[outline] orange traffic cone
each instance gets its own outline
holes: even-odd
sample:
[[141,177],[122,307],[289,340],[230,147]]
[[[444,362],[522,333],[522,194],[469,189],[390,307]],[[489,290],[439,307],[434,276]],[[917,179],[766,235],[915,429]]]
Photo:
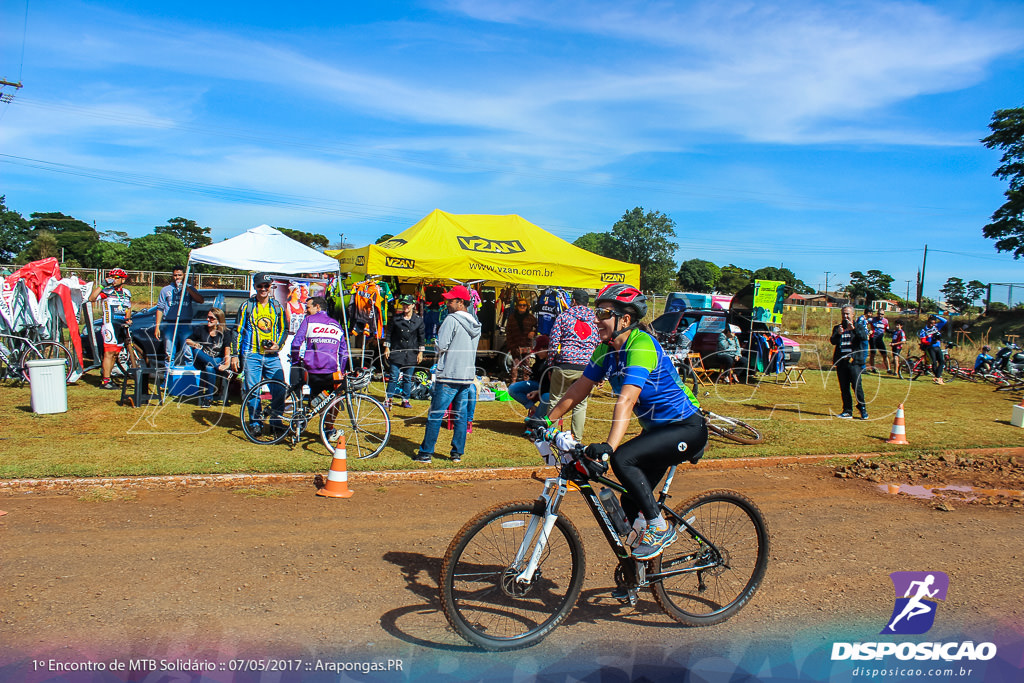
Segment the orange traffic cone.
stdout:
[[349,498],[354,494],[348,487],[347,459],[345,438],[342,434],[339,439],[324,488],[317,490],[316,495],[339,498]]
[[899,404],[895,415],[890,437],[886,442],[892,444],[910,445],[906,437],[904,413],[904,408],[903,403]]

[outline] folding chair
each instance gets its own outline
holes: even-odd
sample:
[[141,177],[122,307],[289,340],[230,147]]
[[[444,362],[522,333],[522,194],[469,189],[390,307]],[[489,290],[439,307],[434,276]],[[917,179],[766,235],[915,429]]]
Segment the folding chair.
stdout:
[[687,356],[687,361],[697,380],[701,386],[709,386],[713,384],[708,372],[703,363],[703,360],[699,352],[690,352]]

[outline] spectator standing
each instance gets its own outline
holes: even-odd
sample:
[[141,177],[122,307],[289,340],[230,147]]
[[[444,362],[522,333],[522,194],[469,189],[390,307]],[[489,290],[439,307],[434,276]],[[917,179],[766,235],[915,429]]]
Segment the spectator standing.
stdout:
[[885,338],[886,333],[888,332],[889,324],[881,310],[877,310],[873,318],[870,319],[869,358],[868,365],[871,371],[877,373],[878,369],[875,365],[875,359],[876,351],[880,352],[887,374],[892,372],[887,353]]
[[903,362],[902,360],[897,358],[901,355],[904,344],[906,340],[906,334],[903,328],[903,324],[901,321],[897,321],[891,335],[891,350],[893,355],[894,365]]
[[449,312],[438,330],[435,345],[437,353],[436,373],[432,398],[423,440],[415,458],[416,462],[431,462],[444,414],[451,406],[455,417],[450,455],[452,462],[460,462],[465,450],[468,418],[468,403],[470,388],[475,380],[476,354],[480,336],[481,324],[467,311],[471,297],[469,290],[465,286],[457,285],[444,295]]
[[[423,319],[415,313],[415,298],[410,295],[402,295],[396,302],[396,313],[385,328],[383,344],[385,358],[390,362],[389,375],[386,391],[386,406],[391,410],[393,397],[402,396],[402,408],[411,408],[412,374],[415,366],[422,362],[425,345],[425,327]],[[399,387],[399,377],[403,377]]]
[[[550,393],[550,405],[557,404],[575,381],[581,377],[600,340],[594,312],[589,307],[589,293],[583,289],[575,289],[572,296],[573,306],[559,314],[551,327],[549,343],[549,365],[551,374]],[[586,418],[587,397],[583,397],[572,409],[571,430],[575,439],[582,442]]]
[[929,356],[933,368],[934,380],[936,384],[944,384],[942,377],[942,372],[944,368],[944,355],[942,351],[942,345],[941,332],[947,323],[946,319],[934,314],[928,316],[927,325],[918,334],[922,350]]
[[[243,394],[247,394],[252,387],[268,379],[284,380],[283,368],[278,354],[284,344],[288,330],[282,305],[271,296],[272,277],[266,273],[258,273],[252,278],[256,293],[240,306],[237,318],[237,333],[231,345],[231,369],[237,372],[240,366],[244,369]],[[284,396],[283,391],[280,396],[272,396],[271,409],[278,414],[284,411]],[[247,419],[253,420],[259,402],[252,402],[247,408]]]
[[154,338],[163,341],[166,359],[171,363],[183,348],[184,342],[192,333],[193,303],[204,303],[204,297],[191,285],[185,283],[185,266],[175,266],[172,270],[173,282],[161,289],[158,296],[155,323]]
[[505,349],[512,356],[513,367],[509,381],[510,384],[516,382],[520,372],[525,378],[530,375],[528,362],[524,365],[519,362],[522,358],[530,353],[532,347],[537,325],[537,318],[529,312],[529,304],[526,299],[521,298],[517,300],[515,309],[509,317],[506,326],[506,336]]
[[847,420],[853,418],[851,389],[855,392],[860,419],[866,420],[868,416],[861,380],[861,375],[864,369],[870,332],[866,316],[861,316],[854,322],[854,306],[846,305],[841,308],[842,322],[832,330],[830,341],[835,347],[833,361],[839,383],[843,406],[843,410],[839,417]]
[[189,338],[184,341],[185,345],[193,349],[195,367],[202,372],[201,387],[207,390],[200,396],[200,407],[210,407],[216,392],[216,383],[217,371],[226,371],[230,366],[230,349],[232,336],[226,325],[226,316],[220,308],[212,307],[207,314],[207,326],[195,328]]
[[[93,289],[89,302],[102,301],[102,325],[101,329],[103,350],[101,362],[101,389],[116,390],[118,387],[112,383],[110,376],[116,358],[124,346],[126,336],[131,344],[130,335],[125,328],[131,324],[131,292],[123,286],[127,279],[127,272],[120,268],[113,268],[108,274],[110,284],[106,287]],[[117,318],[122,318],[124,327],[118,325]]]
[[718,352],[716,356],[717,366],[723,370],[722,377],[726,383],[735,383],[739,381],[735,375],[734,369],[742,358],[739,340],[736,336],[734,331],[730,325],[726,325],[725,330],[719,335],[718,342]]

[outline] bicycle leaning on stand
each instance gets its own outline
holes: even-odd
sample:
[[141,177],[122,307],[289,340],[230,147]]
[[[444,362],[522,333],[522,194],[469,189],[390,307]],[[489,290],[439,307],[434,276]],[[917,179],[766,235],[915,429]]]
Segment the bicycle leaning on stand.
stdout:
[[0,333],[0,379],[13,379],[26,383],[30,381],[28,362],[33,360],[50,359],[64,359],[66,364],[66,381],[70,379],[74,371],[74,358],[69,350],[60,342],[48,340],[33,340],[27,337],[12,334]]
[[[558,476],[544,480],[544,489],[536,500],[503,503],[482,512],[466,523],[449,544],[441,565],[440,592],[442,610],[451,626],[468,642],[487,650],[512,650],[536,644],[563,622],[576,602],[584,582],[586,553],[578,530],[568,518],[560,514],[560,504],[569,489],[580,491],[619,561],[614,577],[617,587],[615,596],[624,604],[636,605],[639,589],[650,588],[659,607],[675,621],[691,627],[717,624],[736,614],[755,594],[765,575],[769,554],[769,529],[759,509],[748,497],[731,490],[704,491],[672,509],[665,504],[677,466],[670,468],[657,500],[664,518],[677,526],[679,539],[658,556],[644,561],[631,557],[638,530],[630,526],[614,493],[627,493],[623,486],[603,476],[608,464],[586,459],[582,445],[574,441],[570,432],[560,432],[549,443],[539,430],[531,436],[548,465],[558,468]],[[596,491],[591,482],[607,487]]]
[[272,379],[253,386],[244,397],[240,411],[240,420],[246,437],[254,443],[267,445],[279,443],[287,437],[292,445],[297,444],[306,428],[313,418],[320,414],[319,436],[326,449],[333,455],[340,435],[346,436],[346,455],[361,459],[374,457],[380,453],[387,444],[391,431],[390,418],[382,403],[371,396],[360,392],[368,387],[372,378],[372,368],[368,367],[356,373],[336,373],[335,389],[310,398],[307,406],[305,391],[306,384],[291,386],[283,381]]

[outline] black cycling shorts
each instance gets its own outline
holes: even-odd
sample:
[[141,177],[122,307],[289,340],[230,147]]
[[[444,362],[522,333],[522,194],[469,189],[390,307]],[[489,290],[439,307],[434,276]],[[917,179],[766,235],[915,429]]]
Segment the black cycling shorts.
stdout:
[[703,454],[708,438],[708,430],[702,414],[696,413],[683,420],[644,431],[638,436],[620,445],[611,457],[611,467],[617,478],[626,488],[628,493],[622,496],[622,506],[631,523],[635,519],[639,509],[649,521],[659,514],[653,490],[671,467],[686,461],[696,463]]

